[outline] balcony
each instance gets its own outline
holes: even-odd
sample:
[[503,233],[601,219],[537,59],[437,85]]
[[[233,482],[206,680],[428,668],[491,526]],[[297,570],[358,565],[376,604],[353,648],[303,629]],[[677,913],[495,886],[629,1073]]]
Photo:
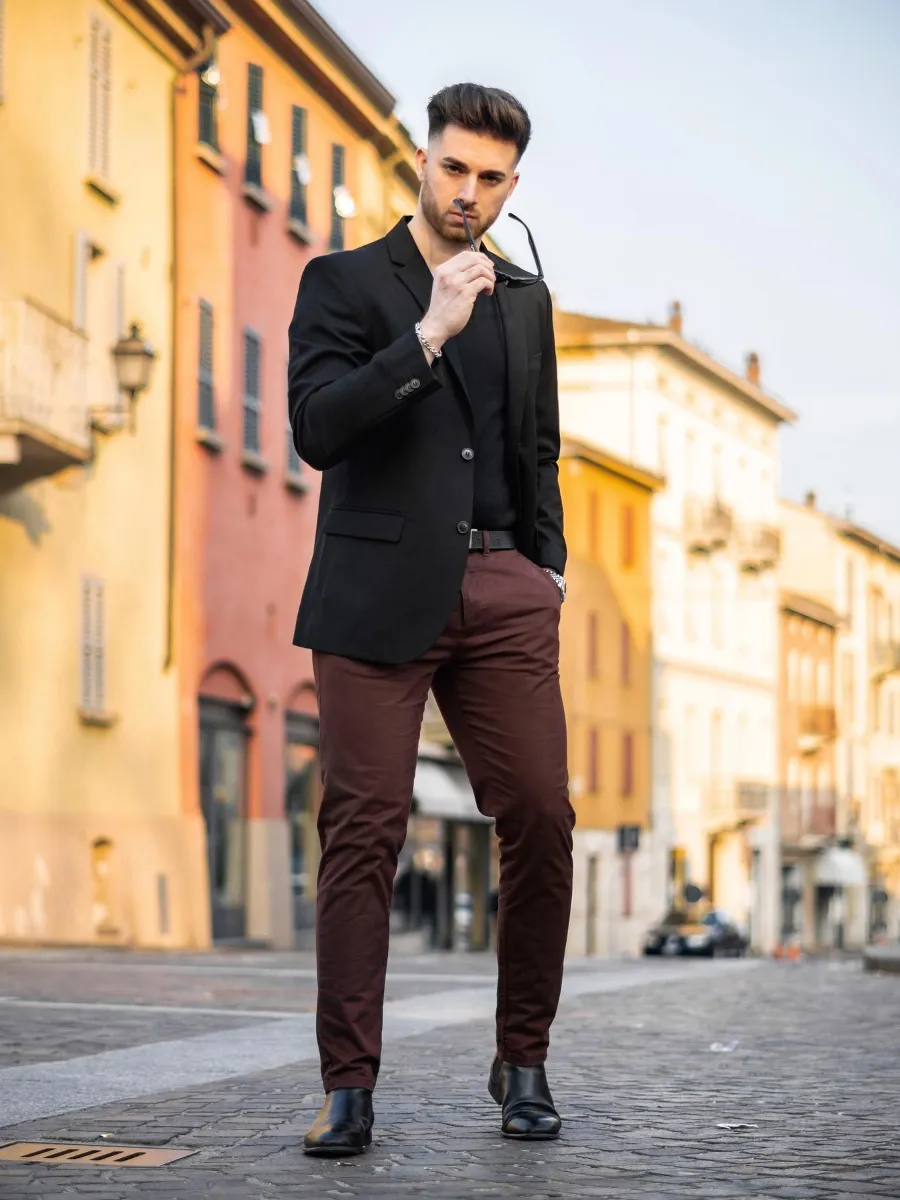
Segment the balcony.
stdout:
[[88,338],[28,299],[0,301],[0,492],[6,492],[91,459],[92,447],[88,401]]
[[709,781],[703,789],[703,806],[705,815],[720,828],[732,827],[763,819],[773,808],[775,801],[775,788],[771,784],[748,781]]
[[741,569],[747,572],[758,572],[775,568],[780,556],[781,539],[779,529],[762,524],[747,524],[739,527],[737,542],[739,562]]
[[707,554],[726,548],[731,538],[733,530],[733,517],[732,510],[718,499],[710,500],[698,497],[687,497],[685,504],[685,531],[689,552]]
[[806,754],[816,753],[826,741],[835,737],[837,732],[836,710],[833,705],[802,706],[798,711],[798,743],[801,753]]
[[784,787],[781,796],[781,830],[782,842],[787,845],[812,847],[837,834],[837,795],[835,789],[808,789]]
[[873,675],[880,680],[892,675],[900,673],[900,641],[890,640],[877,643],[872,647]]

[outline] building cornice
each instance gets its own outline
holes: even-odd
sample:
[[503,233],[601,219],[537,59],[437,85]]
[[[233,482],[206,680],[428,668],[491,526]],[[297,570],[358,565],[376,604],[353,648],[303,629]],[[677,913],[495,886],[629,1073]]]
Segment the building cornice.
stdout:
[[[566,353],[614,349],[633,350],[640,347],[655,348],[680,358],[695,369],[724,385],[767,415],[781,422],[792,423],[798,418],[795,412],[751,381],[731,370],[669,328],[661,326],[641,325],[573,314],[561,313],[557,333],[557,350]],[[572,317],[573,329],[566,331],[566,317]]]
[[890,559],[900,565],[900,548],[877,535],[873,532],[848,520],[833,517],[827,518],[832,526],[839,535],[854,541],[882,556]]
[[398,157],[394,169],[401,180],[408,182],[410,172],[414,172],[409,139],[392,110],[394,98],[305,0],[229,0],[229,8],[252,30],[300,77],[313,86],[334,111],[359,135],[372,143],[383,158]]
[[559,459],[579,459],[614,474],[651,492],[661,490],[666,484],[665,477],[621,458],[587,441],[563,434]]
[[835,629],[840,622],[838,615],[831,607],[816,599],[802,594],[787,591],[782,593],[780,600],[782,610],[786,612],[804,617],[824,626]]

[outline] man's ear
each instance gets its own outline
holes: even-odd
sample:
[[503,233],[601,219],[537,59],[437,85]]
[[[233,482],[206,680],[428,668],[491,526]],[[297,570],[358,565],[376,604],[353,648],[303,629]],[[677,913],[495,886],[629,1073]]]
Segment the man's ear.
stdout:
[[418,179],[420,183],[424,182],[424,175],[428,157],[427,152],[424,148],[420,147],[416,149],[415,158],[415,166]]

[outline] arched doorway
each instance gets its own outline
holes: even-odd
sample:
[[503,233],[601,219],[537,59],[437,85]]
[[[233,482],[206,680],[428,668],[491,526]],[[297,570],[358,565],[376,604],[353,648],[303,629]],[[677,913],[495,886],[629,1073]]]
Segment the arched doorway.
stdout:
[[254,701],[244,680],[231,667],[219,666],[209,672],[201,685],[199,704],[200,734],[200,801],[206,827],[212,930],[213,939],[218,941],[241,939],[246,936],[247,883],[246,806],[248,715]]

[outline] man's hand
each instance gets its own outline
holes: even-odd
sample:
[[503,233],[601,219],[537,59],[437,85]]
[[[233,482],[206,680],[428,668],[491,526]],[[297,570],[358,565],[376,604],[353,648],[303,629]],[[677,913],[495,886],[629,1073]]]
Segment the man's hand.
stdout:
[[439,351],[447,340],[457,335],[469,321],[476,298],[483,290],[492,294],[495,284],[495,274],[493,264],[487,255],[469,250],[456,255],[435,270],[430,306],[421,323],[422,336]]

